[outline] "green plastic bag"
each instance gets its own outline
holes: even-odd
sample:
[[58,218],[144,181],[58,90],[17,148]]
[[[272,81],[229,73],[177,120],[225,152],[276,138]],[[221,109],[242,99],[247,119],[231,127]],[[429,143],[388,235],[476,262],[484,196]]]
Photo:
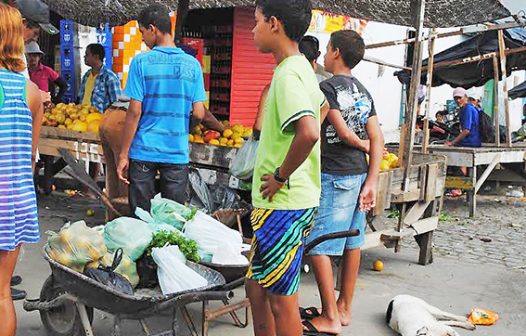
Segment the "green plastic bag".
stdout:
[[151,200],[151,209],[150,213],[156,223],[167,224],[173,226],[177,229],[181,231],[183,228],[185,223],[190,220],[193,219],[197,211],[196,209],[192,209],[187,207],[172,200],[162,198],[159,193],[155,198]]
[[135,261],[141,257],[152,240],[153,232],[149,225],[145,222],[137,219],[126,217],[120,217],[106,224],[104,231],[104,241],[107,247],[110,252],[115,252],[118,248],[122,248],[125,254]]

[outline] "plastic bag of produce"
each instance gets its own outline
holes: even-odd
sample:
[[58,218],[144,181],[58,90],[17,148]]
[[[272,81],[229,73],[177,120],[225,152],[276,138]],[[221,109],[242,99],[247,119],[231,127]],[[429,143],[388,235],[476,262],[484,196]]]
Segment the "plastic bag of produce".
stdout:
[[248,180],[252,177],[255,165],[256,157],[257,150],[259,142],[252,137],[250,137],[243,145],[238,151],[235,157],[231,162],[230,169],[231,174],[239,179],[244,180]]
[[183,235],[182,232],[177,229],[173,226],[168,224],[162,223],[157,223],[150,213],[138,207],[137,206],[135,213],[136,216],[140,219],[149,224],[150,227],[154,233],[161,232],[161,231],[172,232],[176,232],[182,235]]
[[185,225],[184,232],[187,238],[191,239],[196,241],[199,249],[209,253],[213,256],[218,253],[222,255],[215,260],[220,260],[222,264],[235,265],[239,264],[241,252],[242,238],[240,233],[227,227],[223,224],[202,212],[198,211],[195,217]]
[[175,231],[159,231],[154,234],[151,242],[146,252],[147,256],[151,255],[151,251],[155,248],[159,248],[174,245],[178,246],[180,251],[182,252],[185,258],[191,261],[196,262],[200,262],[200,257],[198,251],[197,243],[193,240],[187,239],[182,235]]
[[177,246],[168,246],[161,248],[154,248],[152,251],[152,256],[158,267],[157,271],[159,283],[163,294],[167,295],[204,287],[208,285],[207,280],[186,265],[184,257]]
[[125,254],[135,261],[142,255],[152,240],[152,230],[146,222],[137,219],[126,217],[120,217],[106,224],[104,231],[104,241],[107,247],[110,252],[115,252],[118,248],[122,248]]
[[107,252],[103,237],[95,230],[88,227],[84,221],[80,221],[72,224],[65,224],[58,233],[52,232],[48,232],[49,236],[48,240],[49,252],[49,257],[63,265],[68,267],[78,272],[83,272],[85,265],[92,261],[98,260],[104,256]]
[[162,198],[159,193],[155,198],[151,200],[151,209],[150,213],[155,222],[158,223],[168,224],[173,226],[179,230],[181,230],[186,222],[194,217],[195,213],[197,210],[189,208],[172,200]]

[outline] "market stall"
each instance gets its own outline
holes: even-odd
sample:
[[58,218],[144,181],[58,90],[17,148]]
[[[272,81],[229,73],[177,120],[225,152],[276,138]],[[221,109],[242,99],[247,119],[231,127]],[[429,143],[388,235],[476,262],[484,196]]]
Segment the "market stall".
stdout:
[[[447,156],[449,167],[468,167],[468,173],[467,177],[451,176],[447,177],[446,187],[467,191],[470,217],[474,217],[476,213],[476,199],[478,191],[495,169],[511,168],[519,173],[509,172],[517,177],[521,185],[526,183],[524,146],[520,144],[512,144],[512,135],[506,78],[512,71],[525,69],[526,61],[525,55],[526,47],[526,18],[522,16],[515,16],[513,21],[492,25],[478,27],[464,28],[458,31],[446,34],[442,37],[468,32],[477,33],[475,36],[436,55],[433,52],[433,42],[438,36],[432,32],[430,38],[429,50],[430,56],[428,60],[424,60],[422,64],[427,71],[418,76],[417,84],[426,84],[428,93],[426,121],[428,126],[430,115],[429,111],[431,87],[446,84],[456,87],[460,86],[466,88],[483,85],[490,80],[494,81],[494,108],[493,118],[495,134],[495,144],[484,144],[482,148],[448,147],[444,145],[429,145],[429,127],[424,127],[424,142],[421,151]],[[501,126],[499,106],[498,101],[503,94],[506,135],[500,134]],[[402,83],[407,83],[415,78],[411,71],[403,70],[396,73]],[[499,93],[498,84],[500,79],[504,79],[504,91]],[[506,138],[506,144],[501,144],[501,137]],[[377,47],[387,46],[383,44]]]

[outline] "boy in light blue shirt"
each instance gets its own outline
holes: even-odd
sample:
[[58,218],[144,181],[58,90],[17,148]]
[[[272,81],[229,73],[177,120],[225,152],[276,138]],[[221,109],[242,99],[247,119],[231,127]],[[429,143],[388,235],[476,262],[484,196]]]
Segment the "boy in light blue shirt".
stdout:
[[129,202],[133,214],[137,206],[149,211],[151,205],[150,201],[156,193],[155,186],[155,178],[158,171],[160,175],[161,196],[182,203],[186,202],[186,191],[188,183],[189,146],[188,137],[191,122],[196,125],[202,120],[205,114],[204,102],[207,98],[205,90],[202,70],[198,61],[175,46],[171,30],[171,23],[168,9],[162,5],[155,4],[142,11],[139,17],[139,27],[146,45],[153,50],[136,56],[132,61],[125,93],[131,100],[125,122],[122,149],[117,170],[120,179],[129,185]]

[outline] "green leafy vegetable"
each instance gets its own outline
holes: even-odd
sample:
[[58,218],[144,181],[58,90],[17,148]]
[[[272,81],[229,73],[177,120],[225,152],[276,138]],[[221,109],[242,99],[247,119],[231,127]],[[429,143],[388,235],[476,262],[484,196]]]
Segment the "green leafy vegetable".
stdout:
[[188,260],[195,262],[199,262],[200,258],[197,252],[198,251],[197,244],[194,240],[185,239],[185,238],[176,232],[158,231],[160,232],[155,233],[151,242],[147,250],[147,256],[151,256],[152,248],[161,248],[168,245],[177,245],[182,253],[183,253]]

